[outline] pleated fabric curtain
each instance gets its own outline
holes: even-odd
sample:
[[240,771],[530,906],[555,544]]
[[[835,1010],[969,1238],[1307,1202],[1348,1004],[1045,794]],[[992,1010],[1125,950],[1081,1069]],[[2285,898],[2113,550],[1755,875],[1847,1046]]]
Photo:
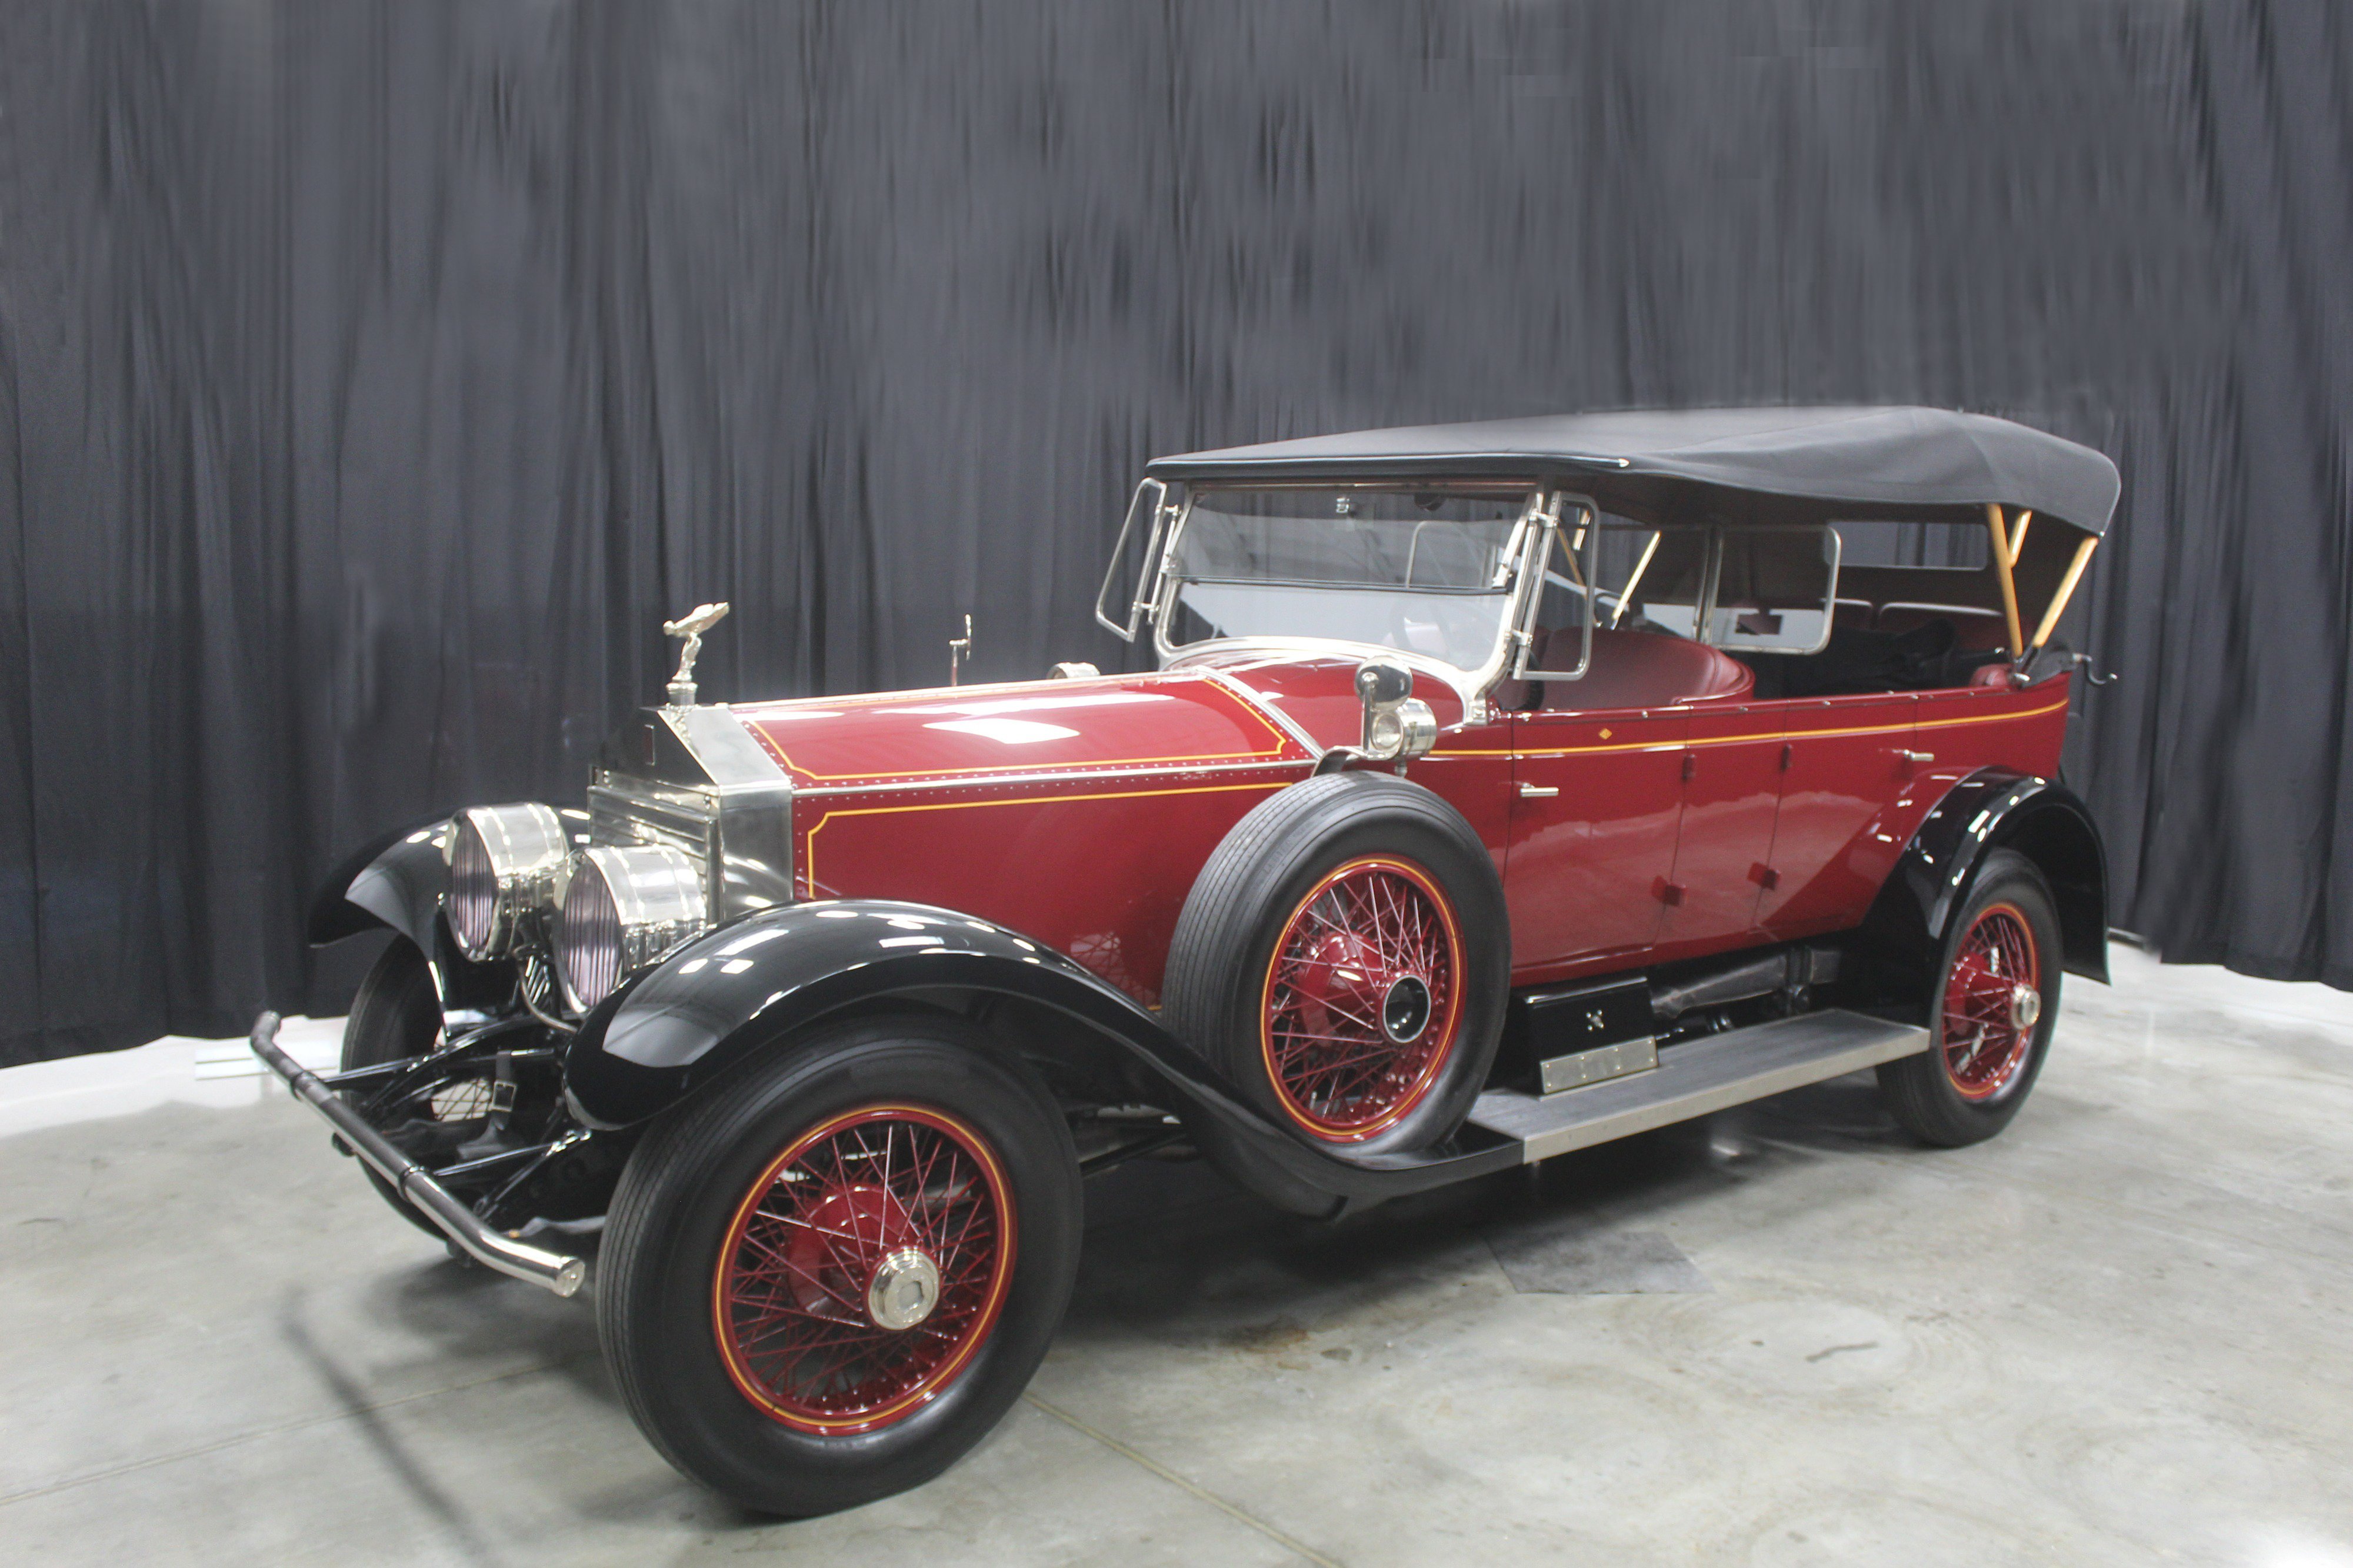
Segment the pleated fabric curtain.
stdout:
[[2101,447],[2124,469],[2124,503],[2063,635],[2122,677],[2080,701],[2066,770],[2105,826],[2119,923],[2181,958],[2353,984],[2347,776],[2348,413],[2353,407],[2353,16],[2322,4],[1587,4],[691,3],[395,5],[98,0],[8,6],[0,100],[0,1062],[244,1027],[256,1007],[339,1007],[367,947],[307,951],[302,915],[322,871],[370,834],[469,802],[575,798],[600,737],[664,678],[659,621],[706,599],[734,602],[699,672],[710,697],[807,694],[938,681],[970,612],[973,679],[1137,657],[1092,627],[1091,599],[1137,469],[1150,455],[1366,426],[1631,405],[1880,400],[1996,412]]

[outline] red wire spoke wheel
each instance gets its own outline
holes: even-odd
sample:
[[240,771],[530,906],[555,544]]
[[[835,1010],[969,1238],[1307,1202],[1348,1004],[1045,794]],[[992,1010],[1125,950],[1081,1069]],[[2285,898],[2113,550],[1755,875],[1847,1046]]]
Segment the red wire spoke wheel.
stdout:
[[1922,977],[1929,1034],[1928,1048],[1881,1065],[1876,1069],[1883,1099],[1896,1122],[1925,1142],[1936,1147],[1962,1147],[1998,1134],[2015,1116],[2028,1097],[2047,1054],[2062,986],[2061,931],[2048,883],[2037,864],[2011,848],[1989,849],[1946,937]]
[[1959,943],[1944,988],[1941,1013],[1941,1049],[1946,1070],[1956,1090],[1966,1100],[1981,1102],[2001,1093],[2016,1078],[2029,1055],[2042,1011],[2040,962],[2027,914],[2015,904],[2002,901],[1984,908]]
[[1163,1018],[1172,1035],[1200,1054],[1261,1114],[1353,1160],[1430,1146],[1455,1131],[1482,1089],[1493,1062],[1509,994],[1510,926],[1499,870],[1488,846],[1456,809],[1424,787],[1387,772],[1342,771],[1312,777],[1280,790],[1241,816],[1196,878],[1173,933],[1163,988]]
[[1016,1256],[1015,1210],[1004,1168],[986,1140],[966,1123],[939,1110],[907,1105],[875,1105],[830,1116],[800,1135],[761,1172],[739,1203],[719,1251],[712,1297],[713,1323],[723,1360],[738,1390],[773,1419],[798,1431],[840,1436],[878,1430],[907,1417],[945,1390],[987,1338],[1004,1305]]
[[1402,859],[1370,855],[1347,860],[1323,876],[1293,910],[1273,948],[1262,997],[1261,1048],[1265,1068],[1283,1110],[1308,1131],[1328,1141],[1359,1142],[1396,1124],[1419,1105],[1440,1077],[1458,1037],[1461,1005],[1462,943],[1452,903],[1426,871]]

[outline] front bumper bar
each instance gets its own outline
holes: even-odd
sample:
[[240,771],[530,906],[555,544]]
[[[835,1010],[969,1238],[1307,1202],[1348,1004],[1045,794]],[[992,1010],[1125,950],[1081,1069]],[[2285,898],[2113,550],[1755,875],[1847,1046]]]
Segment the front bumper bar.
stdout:
[[277,1014],[265,1011],[258,1017],[248,1041],[255,1055],[285,1082],[296,1098],[307,1102],[332,1126],[343,1143],[390,1184],[400,1195],[445,1234],[455,1246],[484,1266],[568,1298],[579,1290],[586,1273],[586,1260],[521,1241],[489,1226],[436,1180],[431,1173],[396,1148],[317,1077],[292,1059],[274,1043],[280,1021]]

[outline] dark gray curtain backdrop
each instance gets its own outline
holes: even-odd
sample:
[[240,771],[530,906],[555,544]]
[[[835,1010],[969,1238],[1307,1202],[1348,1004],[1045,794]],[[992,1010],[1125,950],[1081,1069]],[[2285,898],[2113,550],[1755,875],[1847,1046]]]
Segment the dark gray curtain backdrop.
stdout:
[[575,795],[601,731],[663,678],[659,619],[708,597],[735,602],[702,665],[712,696],[803,694],[937,680],[961,614],[975,614],[983,679],[1125,657],[1087,611],[1132,476],[1152,453],[1378,424],[1637,405],[1844,400],[1924,402],[2008,415],[2106,449],[2125,472],[2125,502],[2071,631],[2125,679],[2081,702],[2068,771],[2105,825],[2117,920],[2179,958],[2353,984],[2347,705],[2353,326],[2353,22],[2343,6],[2021,0],[1381,4],[1269,0],[1001,0],[1001,4],[47,2],[0,10],[0,1062],[243,1026],[259,1005],[339,1006],[353,960],[305,952],[301,913],[318,876],[365,836],[462,802]]

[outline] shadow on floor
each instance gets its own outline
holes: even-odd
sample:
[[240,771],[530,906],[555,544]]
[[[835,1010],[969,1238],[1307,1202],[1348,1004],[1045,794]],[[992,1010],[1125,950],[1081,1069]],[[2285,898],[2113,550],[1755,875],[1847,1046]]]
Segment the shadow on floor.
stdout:
[[1232,1186],[1204,1164],[1158,1165],[1142,1161],[1096,1178],[1088,1192],[1088,1233],[1065,1334],[1098,1339],[1136,1334],[1168,1342],[1224,1340],[1315,1312],[1331,1299],[1367,1307],[1423,1288],[1432,1277],[1496,1268],[1488,1239],[1502,1243],[1527,1231],[1564,1234],[1653,1227],[1733,1188],[1868,1149],[1906,1147],[1909,1142],[1880,1108],[1868,1073],[1794,1091],[1767,1101],[1555,1158],[1542,1164],[1390,1203],[1328,1223],[1279,1213]]

